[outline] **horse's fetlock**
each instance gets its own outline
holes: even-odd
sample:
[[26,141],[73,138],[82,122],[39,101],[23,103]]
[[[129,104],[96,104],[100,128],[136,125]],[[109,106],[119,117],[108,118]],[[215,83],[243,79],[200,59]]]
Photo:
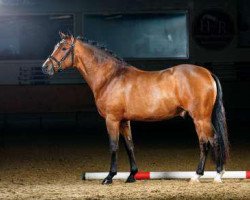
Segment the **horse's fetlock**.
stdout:
[[135,175],[138,171],[138,168],[136,167],[133,168],[132,166],[131,173],[131,174]]
[[109,173],[112,177],[116,175],[117,175],[117,171],[110,171]]
[[204,174],[204,170],[198,169],[196,172],[196,174],[203,176]]

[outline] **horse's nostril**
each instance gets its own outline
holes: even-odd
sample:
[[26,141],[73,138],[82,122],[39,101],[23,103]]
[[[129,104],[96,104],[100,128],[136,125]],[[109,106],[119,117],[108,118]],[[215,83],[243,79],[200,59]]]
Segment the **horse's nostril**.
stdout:
[[42,68],[42,72],[45,73],[47,72],[47,65],[43,65]]

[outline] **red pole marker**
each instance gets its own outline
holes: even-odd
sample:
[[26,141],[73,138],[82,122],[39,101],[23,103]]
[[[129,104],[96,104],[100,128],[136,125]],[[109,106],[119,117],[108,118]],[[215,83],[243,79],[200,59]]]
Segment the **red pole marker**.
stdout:
[[[195,172],[191,171],[170,171],[168,172],[139,172],[135,175],[135,179],[139,180],[143,180],[156,179],[154,180],[161,179],[189,179],[195,175]],[[250,179],[250,171],[227,171],[223,174],[222,178],[227,179]],[[82,179],[86,180],[103,179],[108,175],[108,172],[85,172],[87,173],[83,173]],[[208,179],[213,178],[217,175],[215,171],[205,171],[203,176],[201,176],[201,178]],[[128,172],[118,172],[116,176],[115,175],[113,179],[127,179],[130,173]]]
[[135,179],[138,180],[143,180],[150,179],[150,172],[139,172],[135,175]]
[[250,179],[250,171],[246,171],[246,179]]

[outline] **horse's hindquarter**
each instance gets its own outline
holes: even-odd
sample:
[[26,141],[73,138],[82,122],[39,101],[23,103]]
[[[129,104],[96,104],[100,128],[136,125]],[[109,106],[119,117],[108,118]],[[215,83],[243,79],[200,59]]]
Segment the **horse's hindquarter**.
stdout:
[[205,68],[193,65],[189,65],[185,64],[186,65],[180,65],[175,67],[175,77],[177,85],[177,90],[178,98],[182,108],[189,112],[189,113],[193,118],[196,114],[203,118],[206,117],[210,117],[212,112],[216,97],[217,90],[216,88],[216,84],[210,72]]

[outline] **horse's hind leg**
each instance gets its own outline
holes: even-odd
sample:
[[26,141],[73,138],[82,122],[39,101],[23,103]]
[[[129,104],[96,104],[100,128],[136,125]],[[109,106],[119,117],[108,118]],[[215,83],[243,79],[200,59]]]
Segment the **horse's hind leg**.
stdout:
[[126,181],[127,182],[135,182],[135,178],[134,177],[138,170],[135,159],[134,151],[134,147],[132,137],[130,125],[130,121],[122,121],[120,125],[120,132],[122,135],[124,139],[125,145],[126,150],[129,158],[130,166],[130,174]]
[[211,141],[212,143],[213,137],[213,130],[212,126],[211,121],[210,119],[194,119],[194,122],[197,134],[199,139],[200,153],[200,158],[196,172],[196,174],[192,177],[190,181],[193,182],[199,182],[199,178],[204,174],[204,170],[208,152],[209,152],[210,146]]

